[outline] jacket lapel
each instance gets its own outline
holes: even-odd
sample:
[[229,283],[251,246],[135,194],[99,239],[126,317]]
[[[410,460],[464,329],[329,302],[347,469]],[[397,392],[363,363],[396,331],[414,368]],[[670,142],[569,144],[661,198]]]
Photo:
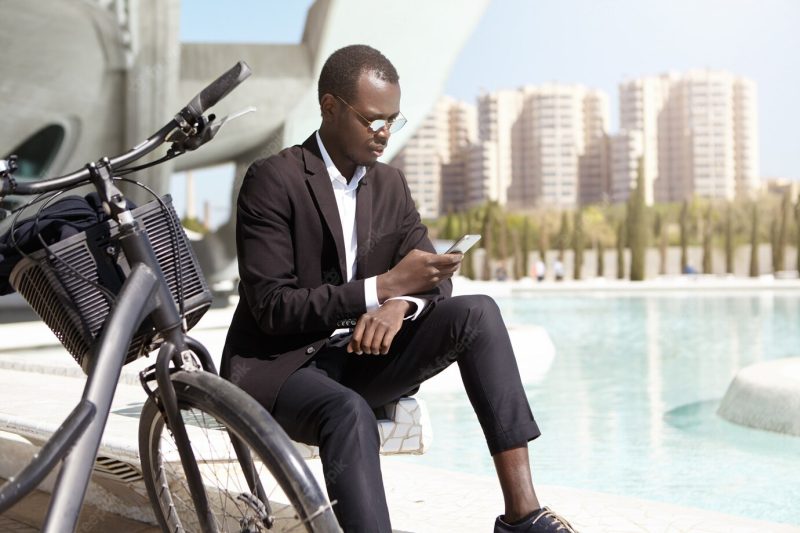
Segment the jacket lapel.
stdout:
[[328,173],[321,156],[316,139],[316,135],[312,134],[302,145],[305,164],[306,181],[327,226],[334,240],[338,257],[339,273],[343,282],[347,279],[346,272],[346,257],[343,239],[343,231],[333,190]]
[[366,175],[362,178],[356,192],[356,224],[357,244],[358,246],[356,260],[356,278],[360,278],[364,277],[367,257],[374,245],[372,233],[372,187],[368,187],[368,180],[371,173],[369,170]]

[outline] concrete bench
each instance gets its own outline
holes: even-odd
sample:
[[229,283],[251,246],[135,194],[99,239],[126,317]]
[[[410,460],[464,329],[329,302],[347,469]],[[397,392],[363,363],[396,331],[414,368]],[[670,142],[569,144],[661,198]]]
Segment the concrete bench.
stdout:
[[[411,397],[406,397],[376,410],[376,415],[381,442],[381,454],[387,455],[406,454],[423,454],[429,447],[433,439],[433,432],[426,406],[423,400]],[[318,448],[301,443],[295,443],[298,450],[303,458],[308,459],[317,458],[319,455]]]

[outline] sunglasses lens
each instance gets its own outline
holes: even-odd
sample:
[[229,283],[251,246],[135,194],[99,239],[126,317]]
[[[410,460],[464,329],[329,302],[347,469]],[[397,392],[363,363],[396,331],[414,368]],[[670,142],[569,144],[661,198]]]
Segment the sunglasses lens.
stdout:
[[389,129],[390,133],[394,133],[400,130],[407,122],[405,118],[401,115],[394,120],[390,125]]
[[[369,129],[374,133],[376,133],[382,130],[386,125],[386,121],[382,119],[378,119],[373,121],[369,124]],[[391,132],[391,127],[390,130]]]

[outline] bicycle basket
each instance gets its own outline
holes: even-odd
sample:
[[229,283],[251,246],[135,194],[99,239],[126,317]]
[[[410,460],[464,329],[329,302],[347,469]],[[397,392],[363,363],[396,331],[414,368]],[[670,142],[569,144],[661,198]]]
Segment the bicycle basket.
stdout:
[[[87,279],[117,295],[130,270],[118,242],[118,226],[114,220],[109,220],[50,246],[50,252],[39,250],[22,259],[11,272],[10,282],[39,315],[83,369],[87,373],[92,361],[94,344],[100,335],[110,310],[110,303],[101,290],[86,281]],[[181,281],[186,321],[189,328],[195,325],[210,306],[212,297],[196,258],[182,229],[175,235],[172,230],[171,217],[176,228],[182,228],[170,198],[167,194],[163,198],[166,212],[156,200],[131,211],[146,231],[177,306],[178,266],[175,251],[176,245],[181,268]],[[157,337],[150,321],[146,319],[135,334],[126,357],[126,364],[156,349],[163,340]]]

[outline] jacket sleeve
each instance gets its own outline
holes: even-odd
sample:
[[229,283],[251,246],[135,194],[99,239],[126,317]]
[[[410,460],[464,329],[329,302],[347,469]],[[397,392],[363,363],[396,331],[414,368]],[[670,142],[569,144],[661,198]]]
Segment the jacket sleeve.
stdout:
[[299,287],[295,264],[293,217],[297,216],[292,207],[292,200],[280,172],[270,160],[260,160],[250,166],[244,178],[237,202],[237,252],[240,276],[240,292],[246,300],[252,315],[264,333],[278,335],[330,331],[342,326],[341,321],[349,317],[358,317],[366,311],[363,280],[357,280],[341,285],[323,284],[313,288]]
[[[393,261],[394,266],[412,250],[417,249],[434,253],[435,249],[429,239],[427,227],[421,222],[421,218],[414,202],[405,177],[399,170],[403,187],[404,209],[402,228],[403,238]],[[452,292],[452,281],[448,278],[432,290],[412,295],[435,301],[450,297]]]

